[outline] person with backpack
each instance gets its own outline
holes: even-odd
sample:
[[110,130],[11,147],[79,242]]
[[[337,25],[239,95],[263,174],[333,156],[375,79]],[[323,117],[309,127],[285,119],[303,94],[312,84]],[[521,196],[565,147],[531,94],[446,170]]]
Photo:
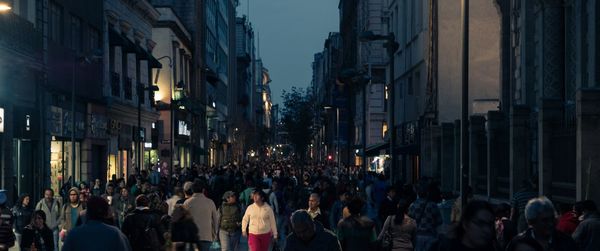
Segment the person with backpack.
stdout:
[[150,201],[146,195],[138,195],[135,200],[136,208],[131,213],[126,216],[122,226],[122,231],[129,240],[133,250],[140,250],[157,251],[162,250],[165,243],[164,235],[165,231],[160,222],[160,216],[151,211],[149,207]]
[[[64,245],[61,250],[64,251],[77,251],[81,250],[92,251],[103,251],[107,250],[114,251],[130,251],[131,248],[127,239],[124,234],[115,227],[104,223],[107,217],[110,217],[110,208],[107,201],[100,197],[92,196],[88,201],[87,216],[88,220],[82,225],[71,230],[64,243]],[[142,249],[144,250],[154,250],[152,249]],[[140,249],[133,249],[136,250],[142,250]]]
[[75,187],[70,188],[67,193],[68,194],[69,202],[64,204],[61,211],[61,230],[60,235],[61,239],[64,240],[69,231],[75,227],[78,218],[80,214],[84,209],[79,199],[79,190]]
[[241,234],[241,219],[242,221],[241,209],[237,202],[236,194],[232,191],[226,191],[223,196],[223,202],[219,209],[219,227],[220,225],[219,234],[219,238],[221,246],[221,251],[233,251],[238,250],[239,243]]

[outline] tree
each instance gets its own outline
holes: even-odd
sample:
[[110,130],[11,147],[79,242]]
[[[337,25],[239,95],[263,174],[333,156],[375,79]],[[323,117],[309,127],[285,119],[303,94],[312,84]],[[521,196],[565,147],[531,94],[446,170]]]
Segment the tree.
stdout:
[[299,156],[302,161],[306,160],[308,147],[311,141],[313,132],[312,129],[314,114],[314,105],[312,93],[307,89],[292,87],[291,92],[285,91],[283,92],[282,97],[284,106],[281,113],[281,121],[284,129],[287,133],[287,139],[294,148],[294,152]]

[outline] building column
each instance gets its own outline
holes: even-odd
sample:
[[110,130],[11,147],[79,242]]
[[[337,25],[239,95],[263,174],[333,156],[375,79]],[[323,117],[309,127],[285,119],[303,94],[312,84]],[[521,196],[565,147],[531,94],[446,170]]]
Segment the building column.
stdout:
[[553,99],[541,99],[540,110],[538,116],[538,184],[539,194],[550,196],[552,193],[552,182],[555,154],[554,150],[557,144],[561,143],[553,139],[555,135],[557,126],[561,122],[563,115],[562,107],[563,105],[561,100]]
[[441,152],[440,156],[441,168],[441,190],[443,191],[450,192],[454,190],[455,153],[454,127],[454,123],[442,123],[441,128]]
[[594,178],[600,176],[600,156],[599,152],[600,146],[600,89],[579,89],[576,94],[577,124],[576,171],[576,197],[577,201],[588,199],[594,200],[598,204],[600,201],[600,182],[595,182]]
[[509,171],[510,189],[509,193],[511,198],[514,193],[520,189],[522,181],[531,178],[531,162],[529,150],[530,136],[529,125],[530,111],[528,107],[524,106],[512,106],[509,121],[510,121],[509,128],[510,137],[509,152],[509,165],[510,169]]
[[438,180],[441,178],[440,163],[440,126],[430,126],[421,130],[421,177],[430,177]]
[[506,170],[508,161],[507,146],[505,139],[504,116],[502,112],[498,111],[488,111],[487,132],[487,185],[488,197],[494,197],[498,195],[499,188],[498,180],[501,176],[499,175],[502,169]]
[[455,120],[454,127],[454,168],[453,172],[454,182],[454,191],[460,191],[461,187],[461,162],[460,164],[461,158],[461,124],[461,120]]
[[469,172],[469,184],[472,186],[474,193],[488,194],[482,190],[488,189],[486,183],[487,178],[481,180],[481,176],[486,175],[487,163],[487,142],[485,134],[485,118],[482,116],[471,116],[470,118],[469,137],[470,165]]

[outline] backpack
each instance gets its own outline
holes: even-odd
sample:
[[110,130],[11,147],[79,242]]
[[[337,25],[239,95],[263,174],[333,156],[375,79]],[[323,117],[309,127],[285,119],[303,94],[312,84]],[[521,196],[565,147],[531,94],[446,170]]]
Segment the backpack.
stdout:
[[133,246],[135,250],[161,250],[161,245],[158,239],[158,233],[152,222],[154,218],[152,215],[147,215],[147,219],[145,219],[145,224],[143,229],[136,229],[133,237],[131,241]]

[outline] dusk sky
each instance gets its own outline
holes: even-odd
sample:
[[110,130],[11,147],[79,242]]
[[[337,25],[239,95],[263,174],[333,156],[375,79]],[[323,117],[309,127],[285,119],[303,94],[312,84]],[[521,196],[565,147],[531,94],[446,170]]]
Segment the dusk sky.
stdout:
[[260,54],[264,65],[269,71],[273,80],[271,86],[273,103],[281,103],[281,95],[283,90],[288,90],[293,86],[305,88],[310,85],[312,74],[311,64],[315,53],[322,51],[325,40],[330,32],[339,32],[339,17],[338,6],[339,0],[240,0],[240,5],[237,10],[239,16],[248,14],[248,3],[250,20],[254,28],[255,34],[260,35]]

